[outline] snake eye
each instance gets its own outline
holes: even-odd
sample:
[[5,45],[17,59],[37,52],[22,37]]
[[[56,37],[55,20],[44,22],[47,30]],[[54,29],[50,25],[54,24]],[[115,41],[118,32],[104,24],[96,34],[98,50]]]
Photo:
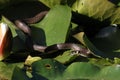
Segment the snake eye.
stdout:
[[8,26],[6,26],[8,25],[4,23],[0,23],[0,60],[2,60],[6,58],[9,54],[11,50],[12,40],[12,34]]

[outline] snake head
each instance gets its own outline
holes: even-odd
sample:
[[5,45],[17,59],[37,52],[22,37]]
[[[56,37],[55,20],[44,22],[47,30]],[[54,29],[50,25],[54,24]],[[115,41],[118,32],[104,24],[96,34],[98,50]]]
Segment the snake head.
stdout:
[[6,58],[10,53],[12,46],[11,47],[12,43],[12,34],[10,29],[7,24],[6,24],[2,22],[1,24],[0,22],[0,61]]

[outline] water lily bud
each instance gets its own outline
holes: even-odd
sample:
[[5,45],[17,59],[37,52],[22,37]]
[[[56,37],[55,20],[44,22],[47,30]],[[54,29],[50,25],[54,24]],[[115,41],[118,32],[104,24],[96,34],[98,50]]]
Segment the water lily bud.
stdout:
[[12,43],[12,34],[8,26],[6,26],[8,25],[4,23],[0,23],[0,61],[6,58],[10,53],[12,46],[11,47]]

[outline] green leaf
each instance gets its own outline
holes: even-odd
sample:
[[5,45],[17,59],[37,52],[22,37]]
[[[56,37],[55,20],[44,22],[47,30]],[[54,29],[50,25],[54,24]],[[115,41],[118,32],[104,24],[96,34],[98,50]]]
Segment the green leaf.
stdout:
[[119,73],[120,75],[120,65],[112,65],[114,66],[109,66],[102,69],[95,77],[96,80],[103,80],[101,79],[106,80],[114,80],[116,77],[116,80],[119,80],[120,78]]
[[25,71],[24,71],[18,67],[15,67],[14,72],[13,70],[12,80],[30,80],[28,76],[27,76]]
[[110,15],[111,17],[115,9],[115,5],[107,0],[76,0],[76,1],[73,5],[72,7],[73,11],[77,12],[81,14],[86,15],[95,19],[97,19],[101,21],[102,21],[110,17]]
[[61,63],[65,64],[71,62],[78,56],[80,55],[76,54],[72,54],[72,53],[71,49],[70,51],[65,51],[63,54],[56,57],[55,60],[59,61]]
[[102,68],[104,67],[113,65],[115,62],[116,60],[116,64],[119,63],[117,59],[113,60],[115,61],[108,59],[110,58],[89,58],[89,63],[91,63],[98,66]]
[[33,62],[43,59],[40,57],[33,57],[29,55],[25,61],[25,65],[27,65],[31,66]]
[[84,79],[87,80],[114,80],[116,76],[116,80],[119,80],[120,78],[119,73],[120,75],[120,65],[116,65],[108,66],[101,68],[90,63],[78,62],[71,64],[64,72],[64,78],[62,79],[66,80],[67,79],[72,80],[70,79],[84,80]]
[[[33,35],[33,39],[37,40],[43,40],[47,42],[43,44],[46,44],[47,46],[59,43],[64,43],[66,40],[67,35],[69,28],[71,17],[71,9],[67,6],[60,5],[56,5],[56,6],[52,8],[42,21],[37,24],[31,25],[33,26],[37,26],[35,27],[39,28],[37,31],[39,30],[39,33],[34,34],[35,33],[35,29],[33,32],[34,35]],[[41,45],[40,41],[39,42]],[[36,39],[35,38],[36,35]]]
[[81,14],[85,15],[94,19],[96,19],[100,21],[108,20],[109,23],[109,20],[111,24],[120,24],[120,17],[119,16],[120,12],[120,8],[116,6],[118,5],[119,6],[120,1],[118,0],[113,0],[115,1],[111,0],[113,1],[103,0],[93,0],[95,1],[91,0],[76,0],[72,6],[72,10],[79,13],[80,14]]
[[42,76],[46,78],[47,79],[52,80],[56,80],[54,79],[59,78],[63,75],[62,74],[66,67],[60,63],[52,59],[45,59],[37,61],[32,64],[32,72],[33,76],[37,77],[35,78]]
[[60,4],[62,0],[38,0],[40,1],[47,6],[51,8],[55,6],[56,5]]
[[100,68],[96,66],[91,64],[91,63],[78,62],[74,62],[76,63],[73,63],[69,66],[68,67],[64,72],[63,77],[64,75],[64,80],[69,80],[73,79],[77,80],[75,79],[79,80],[78,79],[82,80],[83,78],[83,80],[86,79],[87,80],[88,79],[93,80],[94,76],[99,72]]
[[116,58],[115,56],[114,61],[115,64],[120,64],[120,58]]
[[115,13],[111,16],[110,20],[112,25],[113,24],[120,24],[120,15],[119,17],[120,13],[120,7],[118,7],[114,12]]
[[5,79],[9,80],[13,79],[12,78],[13,71],[16,66],[23,67],[23,63],[10,63],[12,64],[0,62],[0,78],[3,78],[3,80]]
[[120,2],[119,1],[118,6],[120,6]]

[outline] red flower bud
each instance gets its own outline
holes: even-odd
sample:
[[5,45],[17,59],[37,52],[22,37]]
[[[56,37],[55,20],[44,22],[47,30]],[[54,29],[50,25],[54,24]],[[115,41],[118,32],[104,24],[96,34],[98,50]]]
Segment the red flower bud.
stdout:
[[6,58],[10,53],[12,46],[11,47],[12,43],[12,35],[11,31],[7,25],[8,24],[2,23],[0,23],[0,60],[2,60]]

